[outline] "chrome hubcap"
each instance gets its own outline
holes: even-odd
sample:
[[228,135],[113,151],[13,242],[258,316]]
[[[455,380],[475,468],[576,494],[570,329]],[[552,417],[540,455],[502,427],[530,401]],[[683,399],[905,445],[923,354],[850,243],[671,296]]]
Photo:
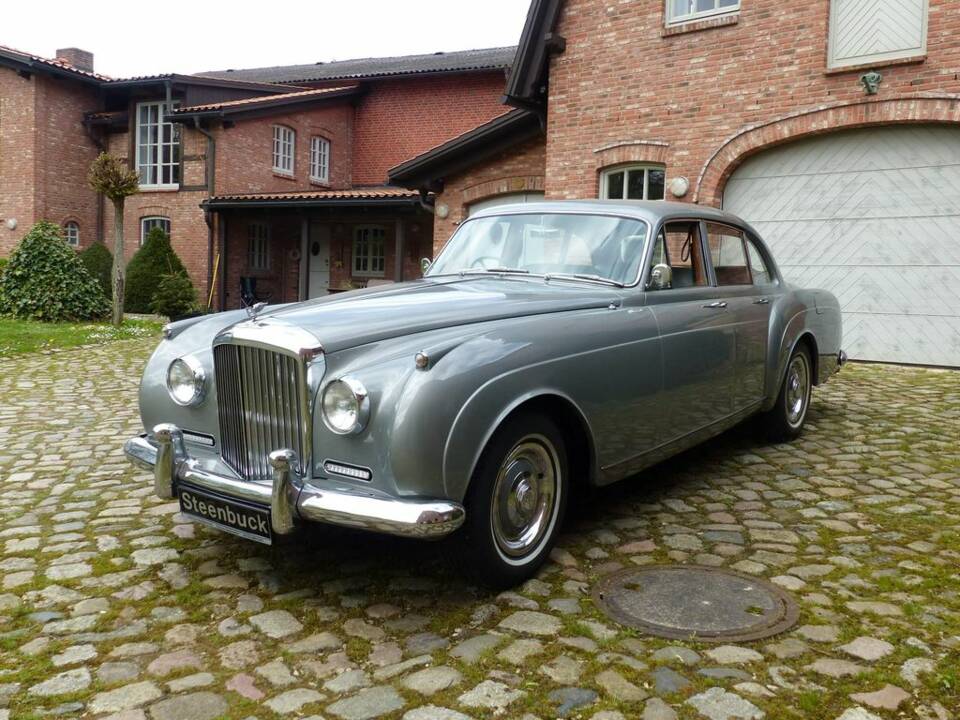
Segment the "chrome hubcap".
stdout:
[[500,551],[510,557],[516,558],[526,555],[536,548],[546,535],[554,516],[557,498],[558,476],[558,462],[556,452],[549,440],[541,436],[527,436],[511,450],[503,461],[494,486],[491,517],[494,538]]
[[806,412],[809,395],[810,376],[806,358],[802,355],[798,355],[792,360],[788,369],[786,389],[786,410],[788,422],[795,427],[802,423]]

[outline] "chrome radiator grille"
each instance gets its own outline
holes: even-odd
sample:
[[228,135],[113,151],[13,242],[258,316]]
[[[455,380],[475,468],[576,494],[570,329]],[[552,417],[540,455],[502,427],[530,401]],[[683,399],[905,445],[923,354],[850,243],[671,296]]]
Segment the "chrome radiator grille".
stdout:
[[305,427],[301,412],[305,391],[305,381],[296,358],[284,354],[249,346],[225,344],[214,347],[215,375],[218,395],[221,450],[222,459],[244,479],[257,481],[268,480],[273,477],[268,455],[276,449],[293,449],[302,463],[308,459],[304,457]]

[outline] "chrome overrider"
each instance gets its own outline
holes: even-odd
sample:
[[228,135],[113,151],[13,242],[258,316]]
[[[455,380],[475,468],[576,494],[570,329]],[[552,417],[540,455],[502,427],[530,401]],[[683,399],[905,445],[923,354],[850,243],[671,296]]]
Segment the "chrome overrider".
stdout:
[[269,507],[273,532],[278,536],[293,533],[298,519],[369,530],[399,536],[426,539],[442,537],[458,529],[465,519],[464,506],[450,501],[385,499],[374,495],[322,489],[303,482],[296,472],[299,462],[294,451],[280,448],[269,455],[273,473],[272,484],[245,481],[211,473],[201,469],[186,453],[182,431],[172,424],[160,424],[153,429],[153,441],[144,434],[130,439],[123,446],[128,459],[135,465],[154,473],[154,492],[160,498],[171,499],[177,496],[177,486],[181,483],[210,491],[225,497]]

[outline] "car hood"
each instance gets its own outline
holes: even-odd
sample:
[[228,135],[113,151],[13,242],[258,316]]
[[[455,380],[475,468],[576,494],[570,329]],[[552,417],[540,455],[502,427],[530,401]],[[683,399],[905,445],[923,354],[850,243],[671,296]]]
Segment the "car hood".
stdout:
[[265,311],[254,321],[257,325],[295,327],[309,332],[317,338],[327,353],[401,336],[461,325],[550,313],[602,308],[620,300],[620,295],[612,288],[575,285],[564,282],[547,282],[533,278],[468,277],[452,279],[425,280],[378,287],[331,296]]

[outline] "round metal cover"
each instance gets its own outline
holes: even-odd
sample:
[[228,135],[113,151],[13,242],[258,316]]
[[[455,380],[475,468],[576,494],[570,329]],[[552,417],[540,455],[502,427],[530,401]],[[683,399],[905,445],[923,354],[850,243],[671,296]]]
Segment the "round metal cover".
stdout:
[[707,642],[749,641],[764,638],[786,631],[798,621],[799,610],[795,602],[781,589],[762,580],[724,569],[698,566],[650,566],[626,570],[604,578],[593,592],[594,601],[617,622],[655,636],[673,639],[695,639]]

